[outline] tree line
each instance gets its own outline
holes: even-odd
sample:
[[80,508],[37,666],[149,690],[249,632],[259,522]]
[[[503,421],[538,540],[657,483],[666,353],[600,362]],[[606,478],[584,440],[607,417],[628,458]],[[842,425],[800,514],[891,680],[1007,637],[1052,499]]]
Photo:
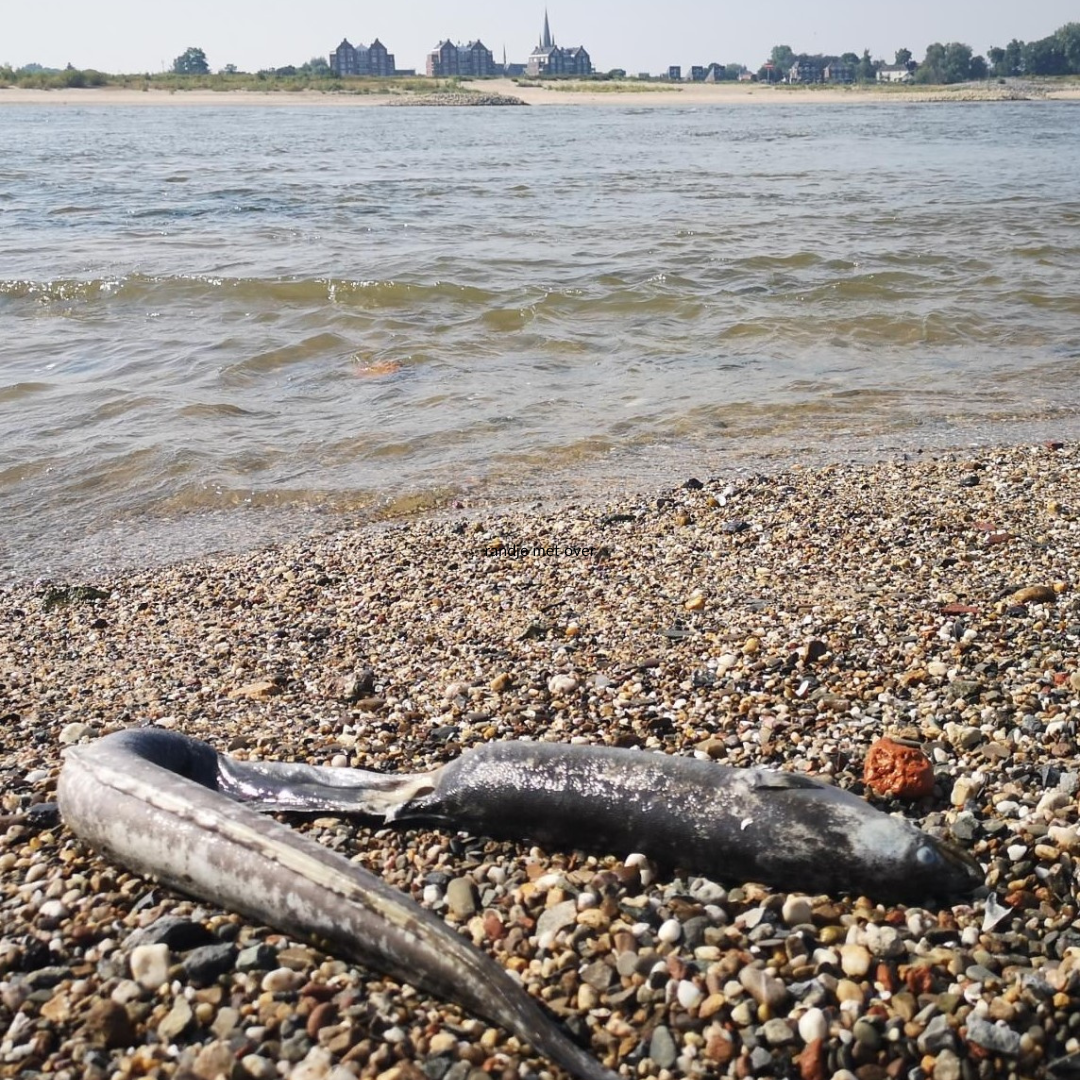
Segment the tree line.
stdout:
[[[991,77],[1048,76],[1080,75],[1080,21],[1066,24],[1045,38],[1027,43],[1014,39],[1005,47],[991,47],[985,56],[975,54],[971,46],[958,42],[930,44],[922,61],[916,64],[909,49],[898,49],[895,55],[895,66],[908,66],[915,83],[932,85],[983,80]],[[773,47],[770,59],[759,69],[758,76],[761,81],[776,80],[785,76],[795,63],[814,65],[822,69],[828,65],[844,64],[857,82],[874,82],[885,61],[871,59],[868,49],[860,56],[851,51],[838,56],[797,54],[786,44]]]

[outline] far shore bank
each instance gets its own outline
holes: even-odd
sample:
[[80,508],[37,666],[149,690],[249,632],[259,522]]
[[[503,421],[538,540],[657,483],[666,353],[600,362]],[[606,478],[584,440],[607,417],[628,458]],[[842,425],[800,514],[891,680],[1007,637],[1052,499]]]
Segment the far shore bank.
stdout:
[[[755,83],[685,84],[628,81],[624,83],[553,83],[546,85],[520,85],[509,78],[462,83],[466,89],[490,95],[510,95],[532,106],[598,106],[609,105],[650,107],[758,104],[858,104],[984,102],[1028,100],[1080,101],[1080,83],[1019,88],[994,84],[926,87],[807,87],[771,86]],[[17,88],[0,89],[0,105],[109,106],[265,106],[372,107],[413,98],[421,105],[427,95],[420,93],[366,93],[309,91],[281,91],[138,89],[103,87],[99,88],[44,90]]]

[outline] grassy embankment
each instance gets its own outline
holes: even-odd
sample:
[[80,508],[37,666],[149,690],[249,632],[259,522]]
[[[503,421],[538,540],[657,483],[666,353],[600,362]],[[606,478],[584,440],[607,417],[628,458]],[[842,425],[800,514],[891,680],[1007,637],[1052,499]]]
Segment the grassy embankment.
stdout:
[[422,94],[452,91],[456,93],[473,92],[457,79],[434,79],[423,76],[383,78],[335,77],[301,74],[291,75],[235,73],[229,74],[183,75],[171,73],[145,74],[111,74],[89,69],[69,69],[57,72],[20,72],[0,65],[0,87],[47,90],[57,89],[107,87],[118,89],[181,91],[193,90],[283,92],[317,91],[350,94]]

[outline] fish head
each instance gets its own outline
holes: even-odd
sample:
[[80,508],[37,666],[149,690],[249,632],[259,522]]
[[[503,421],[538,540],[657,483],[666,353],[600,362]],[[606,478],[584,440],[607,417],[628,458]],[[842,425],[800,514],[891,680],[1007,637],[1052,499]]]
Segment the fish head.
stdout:
[[919,830],[913,830],[915,834],[911,841],[905,864],[908,869],[908,880],[903,883],[902,892],[912,898],[932,897],[941,901],[969,895],[985,881],[984,871],[978,862],[966,851]]

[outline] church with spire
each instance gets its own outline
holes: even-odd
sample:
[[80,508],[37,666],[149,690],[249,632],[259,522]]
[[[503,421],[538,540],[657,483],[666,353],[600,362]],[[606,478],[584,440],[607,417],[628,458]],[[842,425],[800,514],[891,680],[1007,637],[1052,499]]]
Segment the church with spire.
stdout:
[[556,44],[550,29],[548,14],[545,8],[542,33],[539,42],[530,55],[526,67],[526,74],[533,77],[554,76],[580,76],[592,74],[593,70],[589,54],[583,46],[561,47]]

